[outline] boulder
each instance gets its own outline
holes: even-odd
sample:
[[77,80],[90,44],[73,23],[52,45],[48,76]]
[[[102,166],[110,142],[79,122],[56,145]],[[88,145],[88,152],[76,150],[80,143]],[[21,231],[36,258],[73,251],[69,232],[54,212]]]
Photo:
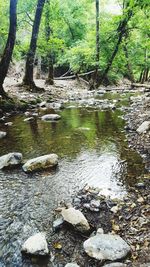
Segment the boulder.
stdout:
[[10,153],[5,155],[4,155],[0,157],[0,169],[4,169],[2,168],[6,167],[20,164],[22,160],[22,154],[20,153]]
[[58,156],[55,154],[48,154],[50,155],[46,155],[35,158],[27,161],[23,166],[23,170],[26,172],[30,172],[34,171],[48,168],[56,166],[58,163]]
[[127,267],[127,265],[123,263],[117,262],[113,262],[115,263],[111,263],[109,264],[103,266],[105,267]]
[[81,267],[75,263],[69,263],[64,266],[66,267]]
[[65,209],[62,210],[62,215],[65,221],[71,224],[72,225],[78,230],[82,232],[88,231],[90,228],[89,224],[87,220],[84,215],[83,215],[81,211],[77,210],[72,207],[71,208]]
[[29,254],[36,255],[40,255],[45,256],[43,255],[48,255],[49,252],[47,242],[45,236],[45,234],[43,233],[39,233],[35,234],[26,240],[22,247],[22,252]]
[[109,260],[113,261],[124,258],[130,251],[130,247],[129,246],[121,237],[117,235],[105,234],[99,234],[99,233],[94,236],[95,237],[90,237],[89,239],[85,241],[83,246],[85,251],[90,257],[100,260]]
[[0,131],[0,139],[4,138],[5,136],[6,138],[7,133],[3,131]]
[[149,130],[150,128],[150,121],[144,121],[138,128],[136,131],[140,134],[141,134]]
[[47,114],[41,117],[41,119],[45,121],[55,121],[60,119],[62,117],[60,115],[56,114]]

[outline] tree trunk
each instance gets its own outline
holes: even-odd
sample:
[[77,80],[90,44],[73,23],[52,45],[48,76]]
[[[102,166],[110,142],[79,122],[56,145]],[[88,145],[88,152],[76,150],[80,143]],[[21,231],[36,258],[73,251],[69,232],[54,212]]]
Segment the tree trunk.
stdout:
[[128,23],[131,18],[133,14],[133,9],[130,9],[129,6],[129,2],[126,7],[127,8],[128,6],[128,10],[126,16],[124,13],[124,18],[121,20],[117,29],[118,36],[117,38],[117,42],[113,52],[109,60],[105,70],[104,71],[102,76],[97,85],[98,86],[102,83],[107,76],[108,73],[116,56],[119,49],[119,47],[126,32],[127,28],[126,28]]
[[19,0],[10,0],[10,21],[9,32],[7,41],[2,58],[0,64],[0,95],[4,96],[2,97],[7,97],[7,95],[4,90],[3,88],[3,84],[5,79],[8,72],[9,66],[11,60],[14,47],[15,43],[16,35],[17,15],[16,13],[17,7],[17,1]]
[[[131,62],[130,64],[128,49],[127,45],[127,41],[126,39],[125,41],[124,50],[126,59],[127,61],[127,66],[128,74],[128,78],[129,78],[131,82],[135,82],[134,75],[132,69]],[[126,33],[126,38],[127,40],[128,35]]]
[[96,51],[95,62],[96,60],[95,72],[93,74],[89,83],[90,84],[90,88],[89,88],[90,90],[95,89],[95,85],[98,81],[98,70],[99,66],[100,52],[100,36],[99,38],[100,33],[99,32],[100,28],[99,13],[99,0],[95,0],[96,16]]
[[36,79],[40,79],[41,77],[41,56],[37,56],[37,63],[36,72],[36,76],[35,74]]
[[[54,83],[54,73],[53,58],[52,52],[53,51],[49,52],[47,56],[48,58],[48,78],[46,80],[46,84],[51,85],[55,84]],[[49,0],[47,0],[48,7],[47,7],[45,15],[45,34],[47,43],[49,42],[51,34],[52,34],[52,30],[50,26],[50,20],[49,22],[50,17],[50,13],[49,8],[50,3]]]
[[42,13],[45,1],[46,0],[38,0],[37,5],[35,17],[32,31],[32,35],[31,39],[30,46],[27,56],[25,71],[25,75],[23,80],[23,84],[29,86],[29,88],[35,91],[39,90],[38,89],[35,84],[34,82],[33,75],[34,61],[36,49],[38,36],[40,24]]
[[46,81],[46,84],[50,85],[54,85],[54,70],[53,63],[53,59],[51,55],[49,55],[49,61],[48,65],[49,63],[48,72],[48,77]]
[[97,69],[99,67],[100,51],[100,40],[99,33],[100,27],[99,22],[100,24],[99,17],[99,0],[96,0],[96,65]]

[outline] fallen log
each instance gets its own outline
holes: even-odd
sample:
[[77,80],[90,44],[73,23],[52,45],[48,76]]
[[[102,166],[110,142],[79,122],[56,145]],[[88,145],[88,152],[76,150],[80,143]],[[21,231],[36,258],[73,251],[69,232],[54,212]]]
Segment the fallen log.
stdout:
[[150,84],[144,84],[136,83],[132,83],[131,86],[134,87],[144,87],[150,89]]
[[83,77],[87,75],[89,75],[95,72],[95,70],[91,70],[93,71],[85,72],[87,73],[76,74],[69,76],[61,77],[63,76],[54,78],[56,80],[62,80],[75,79],[76,79],[78,75],[78,77]]

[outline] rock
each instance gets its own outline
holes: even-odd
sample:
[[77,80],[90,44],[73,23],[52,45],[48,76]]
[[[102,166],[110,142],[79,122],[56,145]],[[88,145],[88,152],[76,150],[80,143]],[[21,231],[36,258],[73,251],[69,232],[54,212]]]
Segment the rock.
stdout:
[[67,267],[81,267],[75,263],[68,263],[64,266]]
[[138,128],[136,131],[140,134],[141,134],[149,130],[150,128],[150,121],[144,121]]
[[3,131],[0,131],[0,139],[4,138],[5,136],[6,138],[7,133]]
[[37,233],[26,240],[22,247],[22,252],[24,252],[28,254],[37,255],[43,255],[43,256],[48,254],[49,252],[47,242],[45,236],[45,234],[43,233]]
[[70,209],[63,209],[62,211],[62,215],[65,221],[71,224],[72,225],[78,230],[82,232],[88,231],[90,228],[89,224],[87,220],[83,214],[81,213],[82,212],[73,208],[68,208]]
[[57,219],[53,222],[53,227],[54,231],[56,231],[61,228],[64,222],[64,219],[62,217]]
[[140,182],[135,185],[135,186],[140,189],[141,189],[145,188],[145,184],[141,182]]
[[23,170],[26,172],[30,172],[34,171],[48,168],[56,166],[58,163],[58,156],[55,154],[48,154],[50,155],[46,155],[35,158],[27,161],[23,166]]
[[100,200],[91,200],[90,205],[92,208],[100,208]]
[[29,118],[24,119],[24,122],[26,122],[34,120],[34,118],[33,117],[29,117]]
[[5,126],[12,126],[14,124],[12,122],[9,122],[5,123]]
[[104,234],[104,232],[103,228],[98,228],[97,233],[98,234]]
[[127,265],[119,262],[116,262],[112,263],[109,264],[103,266],[105,267],[127,267]]
[[55,121],[60,119],[62,117],[60,115],[56,114],[47,114],[41,117],[41,119],[45,121]]
[[90,238],[84,242],[84,249],[85,251],[89,256],[99,260],[110,260],[112,261],[124,258],[130,251],[130,247],[129,246],[121,237],[117,235],[105,234],[96,234],[95,236]]
[[111,212],[116,213],[118,212],[119,208],[117,205],[115,207],[114,205],[111,209]]
[[0,157],[0,169],[3,169],[5,167],[17,165],[21,163],[22,159],[22,154],[20,153],[10,153],[5,155],[4,155]]
[[44,101],[40,103],[39,106],[40,107],[46,107],[46,101]]

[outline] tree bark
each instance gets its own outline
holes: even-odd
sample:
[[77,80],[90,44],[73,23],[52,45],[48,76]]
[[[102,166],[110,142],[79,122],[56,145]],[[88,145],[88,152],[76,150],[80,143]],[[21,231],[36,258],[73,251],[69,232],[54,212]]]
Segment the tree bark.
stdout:
[[3,85],[5,79],[8,72],[9,66],[11,60],[14,47],[16,38],[16,34],[17,18],[16,9],[17,11],[17,1],[19,0],[10,0],[10,15],[9,22],[10,20],[9,32],[6,44],[2,58],[0,64],[0,95],[2,95],[2,97],[7,97],[7,95],[4,90]]
[[31,39],[30,46],[27,56],[25,71],[25,75],[23,80],[23,84],[29,86],[29,88],[35,91],[39,90],[38,89],[35,84],[34,82],[33,75],[34,62],[36,49],[37,45],[37,42],[39,30],[41,19],[43,9],[45,2],[45,0],[38,0],[37,5],[34,22],[33,26]]

